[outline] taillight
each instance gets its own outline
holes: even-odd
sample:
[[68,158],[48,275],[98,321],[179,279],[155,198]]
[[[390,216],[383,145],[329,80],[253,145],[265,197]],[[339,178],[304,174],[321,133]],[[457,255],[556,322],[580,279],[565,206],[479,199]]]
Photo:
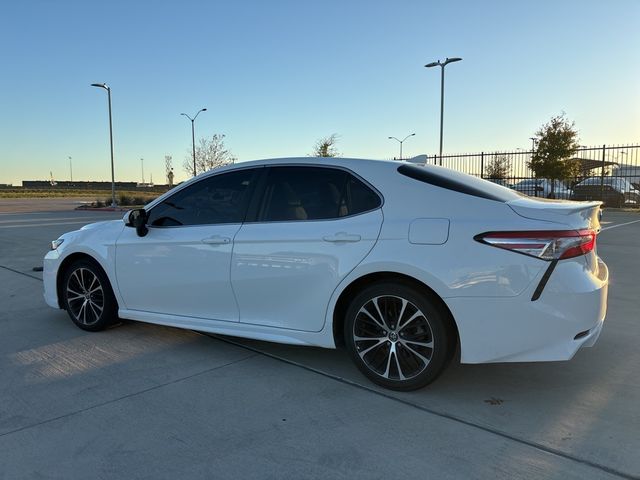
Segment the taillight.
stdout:
[[478,235],[473,238],[482,243],[549,261],[570,258],[582,255],[594,250],[596,242],[596,231],[589,229],[584,230],[550,231],[522,231],[490,232]]

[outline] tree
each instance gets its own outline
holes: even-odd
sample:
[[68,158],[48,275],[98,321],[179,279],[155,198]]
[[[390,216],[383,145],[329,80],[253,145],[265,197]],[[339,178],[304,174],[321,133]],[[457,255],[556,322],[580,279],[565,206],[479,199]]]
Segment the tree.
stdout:
[[496,155],[487,163],[486,170],[486,178],[491,179],[503,179],[507,177],[509,172],[510,168],[511,161],[509,157],[505,155]]
[[[225,148],[224,142],[225,134],[214,134],[209,138],[200,138],[196,146],[196,173],[201,173],[227,164],[234,163],[237,159],[232,155],[230,151]],[[193,174],[193,153],[190,149],[184,159],[183,166],[184,171],[191,175]]]
[[562,114],[551,118],[549,122],[543,125],[535,134],[536,142],[536,148],[528,165],[538,178],[546,178],[551,180],[551,198],[555,198],[555,180],[564,180],[578,175],[580,170],[579,162],[571,158],[579,147],[578,132],[575,128],[575,123],[568,120],[563,112]]
[[316,143],[312,152],[311,156],[318,157],[336,157],[340,155],[338,151],[336,146],[338,135],[333,133],[332,135],[319,139]]

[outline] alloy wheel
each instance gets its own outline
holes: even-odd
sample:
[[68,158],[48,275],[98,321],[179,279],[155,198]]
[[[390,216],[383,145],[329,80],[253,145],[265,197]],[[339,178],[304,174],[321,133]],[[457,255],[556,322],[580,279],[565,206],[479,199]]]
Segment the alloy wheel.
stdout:
[[80,267],[73,271],[68,279],[66,287],[66,298],[69,312],[77,322],[87,326],[93,325],[99,321],[105,306],[105,297],[102,284],[99,279],[90,269]]
[[428,366],[432,358],[434,350],[434,337],[430,323],[424,313],[414,304],[408,300],[399,296],[386,295],[373,297],[360,308],[353,324],[353,338],[357,353],[370,371],[387,380],[409,380],[421,374]]

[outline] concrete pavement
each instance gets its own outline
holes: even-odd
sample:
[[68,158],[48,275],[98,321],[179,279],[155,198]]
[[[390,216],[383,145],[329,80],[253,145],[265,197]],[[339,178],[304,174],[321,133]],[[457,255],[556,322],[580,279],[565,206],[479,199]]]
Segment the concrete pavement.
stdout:
[[[636,372],[640,357],[636,344],[640,333],[638,318],[640,222],[605,231],[600,235],[598,249],[612,271],[608,319],[599,342],[593,348],[581,350],[571,362],[539,364],[453,365],[436,383],[421,391],[404,394],[377,389],[359,374],[343,352],[212,337],[186,331],[132,322],[94,335],[75,329],[65,312],[49,309],[42,300],[40,274],[30,269],[39,264],[50,240],[86,222],[122,216],[104,212],[58,212],[45,214],[0,215],[0,369],[0,478],[431,478],[640,478],[640,421],[640,383]],[[604,213],[611,227],[640,218],[632,213]]]

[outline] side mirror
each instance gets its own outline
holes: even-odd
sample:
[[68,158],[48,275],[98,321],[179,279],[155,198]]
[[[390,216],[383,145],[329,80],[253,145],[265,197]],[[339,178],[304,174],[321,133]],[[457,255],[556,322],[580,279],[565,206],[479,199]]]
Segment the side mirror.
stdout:
[[131,226],[135,228],[138,236],[143,237],[148,233],[148,229],[146,225],[148,218],[148,213],[143,209],[136,209],[129,212],[128,217],[128,221],[127,226]]

